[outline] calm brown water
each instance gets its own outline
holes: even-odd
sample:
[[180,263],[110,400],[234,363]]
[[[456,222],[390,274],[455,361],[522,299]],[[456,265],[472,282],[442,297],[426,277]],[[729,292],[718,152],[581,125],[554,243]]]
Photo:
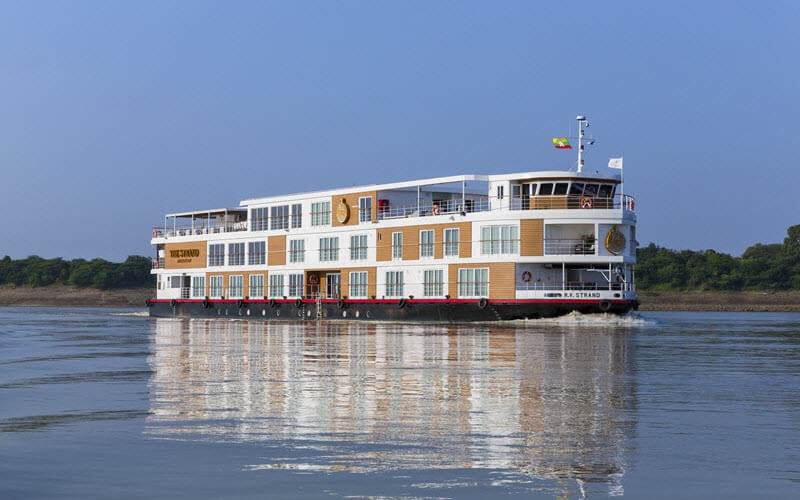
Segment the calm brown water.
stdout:
[[540,497],[629,496],[634,498],[798,496],[800,488],[800,314],[696,313],[653,313],[627,319],[581,317],[494,326],[445,326],[363,323],[272,323],[225,320],[155,320],[124,310],[0,309],[0,497],[35,497],[354,497],[448,498],[510,496]]

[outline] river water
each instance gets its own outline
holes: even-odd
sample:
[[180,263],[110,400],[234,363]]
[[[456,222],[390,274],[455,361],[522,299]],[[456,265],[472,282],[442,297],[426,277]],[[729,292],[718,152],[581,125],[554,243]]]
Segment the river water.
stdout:
[[783,498],[800,496],[800,314],[754,313],[645,313],[627,318],[570,316],[566,318],[495,325],[428,325],[357,323],[270,323],[229,320],[150,319],[140,311],[109,309],[0,308],[0,498],[272,497],[277,498],[485,498],[503,496],[573,498],[615,496],[638,498]]

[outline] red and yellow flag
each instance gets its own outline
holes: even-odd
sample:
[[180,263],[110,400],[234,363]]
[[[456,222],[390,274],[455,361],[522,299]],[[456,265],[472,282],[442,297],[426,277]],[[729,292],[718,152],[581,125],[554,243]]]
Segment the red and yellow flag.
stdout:
[[552,138],[553,145],[558,149],[572,149],[572,147],[569,143],[568,139],[566,138]]

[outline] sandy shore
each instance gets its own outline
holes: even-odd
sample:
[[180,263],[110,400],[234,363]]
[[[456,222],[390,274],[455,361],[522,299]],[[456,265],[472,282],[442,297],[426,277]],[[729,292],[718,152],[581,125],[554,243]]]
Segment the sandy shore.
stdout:
[[[650,311],[786,311],[800,312],[800,291],[776,292],[696,292],[640,292],[641,310]],[[113,290],[105,291],[88,288],[79,288],[64,286],[55,286],[36,288],[6,286],[0,286],[0,306],[52,306],[75,307],[144,307],[145,299],[152,296],[153,290],[147,289]]]

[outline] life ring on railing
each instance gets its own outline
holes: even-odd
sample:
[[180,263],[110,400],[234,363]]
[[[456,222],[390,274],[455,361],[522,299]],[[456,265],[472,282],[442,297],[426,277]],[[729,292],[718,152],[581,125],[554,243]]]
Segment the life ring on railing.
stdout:
[[432,214],[435,215],[439,215],[440,213],[440,208],[438,204],[433,204],[432,210]]
[[175,308],[177,303],[176,299],[172,299],[170,302],[171,307]]
[[488,304],[488,300],[485,298],[481,298],[478,302],[478,308],[481,309],[485,309]]
[[308,279],[308,283],[311,285],[318,285],[319,283],[319,276],[316,274],[309,274]]
[[528,271],[524,271],[521,276],[522,281],[526,283],[530,282],[532,277],[532,274]]
[[608,301],[604,300],[599,303],[599,308],[602,312],[606,312],[610,310],[612,304]]
[[587,197],[581,198],[579,206],[583,209],[591,209],[592,207],[592,199]]
[[295,306],[299,308],[302,307],[303,303],[302,299],[301,298],[297,298],[295,301]]
[[631,199],[630,202],[630,210],[633,211],[635,206],[635,202],[634,199]]

